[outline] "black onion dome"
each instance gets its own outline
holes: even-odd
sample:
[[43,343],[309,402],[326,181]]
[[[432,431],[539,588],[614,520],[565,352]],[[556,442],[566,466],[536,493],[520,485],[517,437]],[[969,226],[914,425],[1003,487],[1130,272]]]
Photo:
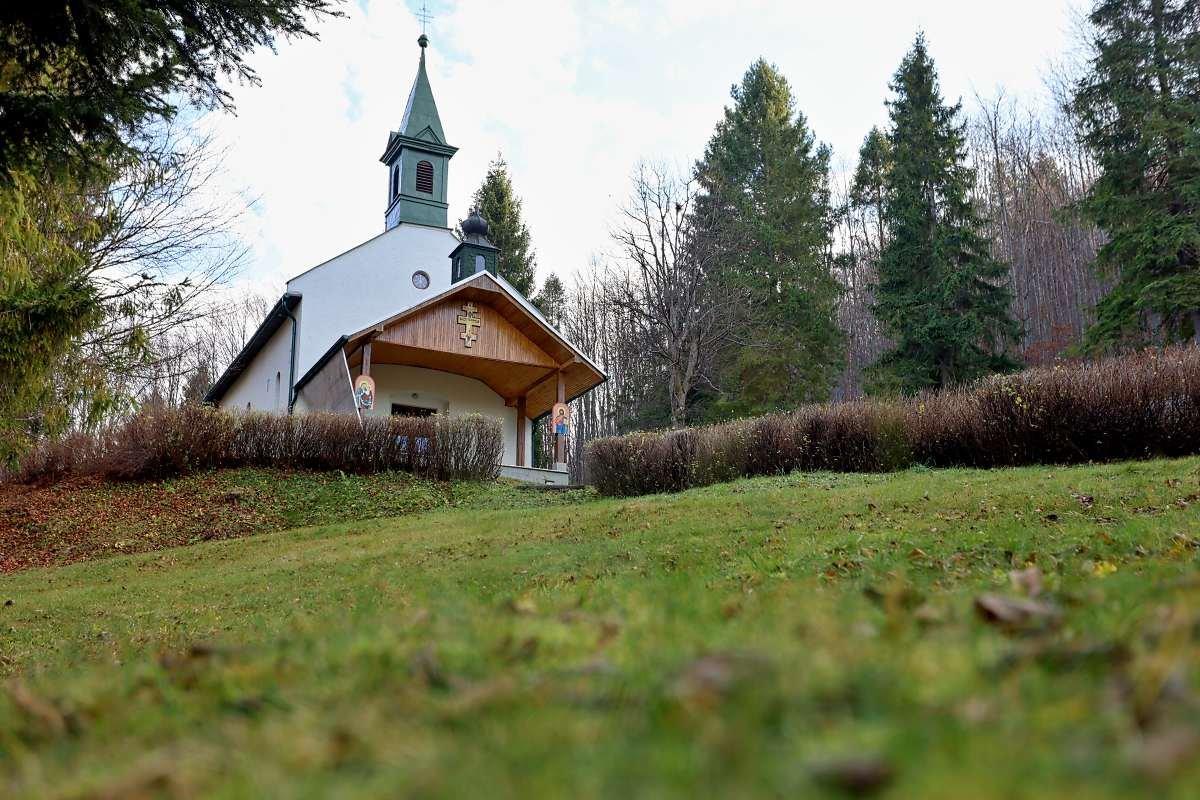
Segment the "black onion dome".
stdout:
[[461,227],[463,234],[468,236],[475,235],[486,237],[489,233],[489,226],[487,222],[479,213],[478,209],[472,209],[467,219],[463,221]]

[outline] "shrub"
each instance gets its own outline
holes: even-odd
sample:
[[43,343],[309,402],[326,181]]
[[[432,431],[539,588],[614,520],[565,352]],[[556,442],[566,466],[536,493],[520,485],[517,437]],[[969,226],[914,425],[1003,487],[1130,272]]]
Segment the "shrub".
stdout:
[[281,415],[258,413],[231,413],[203,406],[187,406],[177,409],[149,409],[91,436],[79,434],[48,442],[33,450],[7,478],[27,482],[58,479],[73,475],[96,475],[117,479],[157,479],[222,467],[253,466],[366,473],[399,469],[439,480],[458,478],[491,479],[497,477],[503,444],[499,421],[478,415],[455,417],[436,415],[424,418],[367,418],[361,421],[354,415],[328,414]]
[[1146,351],[1116,358],[1033,369],[1012,375],[989,377],[967,387],[895,401],[864,401],[806,406],[789,413],[773,414],[719,425],[654,433],[644,432],[592,441],[585,450],[588,473],[604,495],[631,495],[676,490],[748,476],[785,473],[796,470],[870,472],[900,469],[917,464],[938,467],[968,466],[985,468],[1046,463],[1062,464],[1200,453],[1200,349],[1193,346]]

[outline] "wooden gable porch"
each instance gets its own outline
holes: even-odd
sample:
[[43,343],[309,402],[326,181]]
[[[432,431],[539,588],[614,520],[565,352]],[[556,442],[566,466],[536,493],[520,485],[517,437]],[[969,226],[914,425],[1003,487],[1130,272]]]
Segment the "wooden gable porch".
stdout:
[[567,402],[600,384],[607,378],[538,316],[523,305],[486,272],[477,277],[347,338],[342,347],[352,376],[369,375],[373,365],[388,364],[434,369],[480,380],[517,412],[517,466],[528,466],[525,445],[526,419],[535,419],[549,412],[556,402]]

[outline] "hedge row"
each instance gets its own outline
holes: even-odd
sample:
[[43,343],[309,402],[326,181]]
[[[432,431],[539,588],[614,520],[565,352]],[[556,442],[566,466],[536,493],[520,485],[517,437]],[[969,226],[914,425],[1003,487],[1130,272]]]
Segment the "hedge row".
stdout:
[[984,468],[1038,464],[1061,464],[1200,454],[1200,349],[1191,346],[1148,351],[1112,359],[1029,370],[1012,375],[991,377],[965,388],[896,401],[869,401],[805,406],[797,410],[704,427],[603,438],[589,443],[585,452],[589,477],[606,495],[634,495],[678,490],[750,476],[812,470],[859,472],[891,471],[919,464],[935,467],[967,466]]
[[369,473],[394,469],[441,480],[456,478],[489,479],[497,477],[503,444],[499,421],[481,415],[359,419],[353,414],[299,414],[231,413],[201,406],[186,406],[182,408],[148,410],[94,435],[76,435],[45,443],[28,454],[6,478],[26,482],[57,479],[68,476],[97,475],[115,479],[157,479],[216,468],[254,466]]

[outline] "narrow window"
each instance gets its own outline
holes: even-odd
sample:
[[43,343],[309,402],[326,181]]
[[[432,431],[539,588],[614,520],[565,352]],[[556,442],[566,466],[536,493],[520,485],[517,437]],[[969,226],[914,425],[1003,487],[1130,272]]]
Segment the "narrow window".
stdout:
[[400,172],[399,165],[397,165],[393,168],[392,177],[392,188],[391,195],[393,199],[399,194]]
[[280,407],[280,397],[281,377],[281,373],[277,372],[275,379],[274,408],[278,410]]
[[419,161],[416,167],[416,191],[428,194],[433,194],[434,169],[432,164],[427,161]]
[[475,257],[475,272],[481,272],[486,270],[486,261],[485,256],[477,254]]

